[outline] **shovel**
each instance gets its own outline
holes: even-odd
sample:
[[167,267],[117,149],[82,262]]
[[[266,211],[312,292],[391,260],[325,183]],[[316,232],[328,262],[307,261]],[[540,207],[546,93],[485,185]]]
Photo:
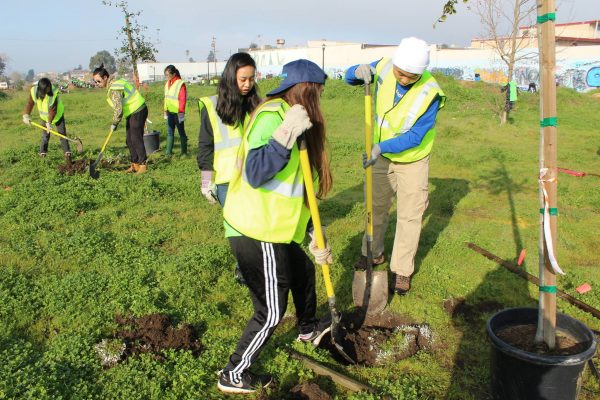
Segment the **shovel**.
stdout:
[[77,137],[73,139],[66,136],[55,131],[49,129],[45,127],[34,122],[30,122],[30,124],[43,130],[53,134],[59,137],[67,140],[76,144],[77,152],[82,154],[83,150],[83,145],[81,139]]
[[[372,166],[368,166],[365,170],[366,191],[367,229],[366,235],[367,261],[365,271],[355,271],[353,279],[352,289],[353,301],[355,306],[363,308],[368,315],[380,313],[386,307],[388,300],[388,275],[387,270],[383,271],[373,271],[373,255],[372,251],[373,229],[373,208],[372,195],[373,191],[372,178]],[[365,82],[365,148],[367,156],[371,155],[372,139],[372,110],[370,88],[370,83]]]
[[[300,155],[300,159],[306,192],[311,216],[314,228],[314,233],[318,249],[325,249],[325,244],[321,224],[320,217],[313,185],[313,177],[305,141],[301,136],[299,140]],[[336,308],[336,301],[333,287],[330,276],[330,271],[328,263],[321,265],[331,317],[331,342],[340,355],[345,359],[352,364],[357,363],[345,351],[341,344],[340,330],[339,325],[342,317]]]
[[91,163],[90,164],[89,170],[90,176],[94,179],[98,179],[100,174],[96,169],[101,159],[102,159],[105,148],[111,137],[113,133],[112,127],[104,142],[101,148],[101,150],[95,162]]

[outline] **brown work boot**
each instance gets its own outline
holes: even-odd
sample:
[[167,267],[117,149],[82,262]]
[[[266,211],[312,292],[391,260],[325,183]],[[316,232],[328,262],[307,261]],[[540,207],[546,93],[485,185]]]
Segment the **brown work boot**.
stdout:
[[137,164],[137,168],[135,173],[136,175],[139,174],[145,173],[147,170],[147,165],[145,164]]
[[[367,266],[367,257],[362,255],[360,257],[354,265],[355,270],[366,270]],[[384,254],[382,254],[378,256],[373,258],[373,266],[376,266],[384,263],[385,259]]]
[[64,154],[65,164],[68,165],[72,165],[72,154],[69,152],[65,152]]
[[403,295],[407,293],[410,289],[410,277],[395,274],[395,283],[393,289],[394,292],[400,295]]
[[131,165],[127,170],[126,168],[125,173],[130,173],[137,172],[139,165],[136,163],[131,163]]

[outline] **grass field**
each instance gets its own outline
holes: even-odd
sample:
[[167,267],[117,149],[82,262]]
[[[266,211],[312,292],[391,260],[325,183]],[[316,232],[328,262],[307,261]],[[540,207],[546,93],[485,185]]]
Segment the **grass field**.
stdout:
[[[253,309],[246,289],[233,280],[234,259],[223,236],[220,208],[205,203],[199,191],[200,179],[195,158],[199,121],[196,103],[200,96],[214,93],[215,89],[190,85],[186,128],[190,138],[191,156],[166,158],[159,153],[151,156],[148,173],[137,177],[122,173],[128,157],[123,126],[116,131],[104,157],[116,166],[102,169],[100,180],[93,180],[86,174],[65,177],[56,171],[63,158],[56,137],[52,137],[48,158],[38,159],[39,132],[20,122],[27,92],[11,93],[0,101],[0,272],[0,399],[223,399],[216,387],[216,371],[224,366]],[[509,125],[499,126],[495,111],[498,87],[438,77],[449,101],[438,117],[438,135],[431,158],[430,203],[424,219],[413,289],[407,296],[393,298],[388,308],[430,325],[435,335],[436,348],[402,361],[372,368],[336,365],[327,351],[296,343],[293,317],[280,326],[260,357],[256,370],[275,375],[280,385],[268,395],[274,399],[285,398],[287,391],[298,382],[316,381],[337,399],[376,399],[385,394],[397,399],[489,399],[489,350],[484,325],[491,312],[483,310],[468,318],[448,315],[442,307],[443,299],[463,297],[472,306],[491,300],[508,307],[536,304],[537,288],[467,248],[464,242],[472,242],[508,260],[515,260],[522,249],[528,249],[524,269],[537,276],[539,97],[522,93]],[[333,194],[319,204],[335,257],[331,272],[341,310],[351,308],[352,264],[359,254],[364,217],[361,158],[363,138],[362,88],[352,88],[338,81],[328,81],[322,99],[326,117],[334,182]],[[559,278],[559,288],[600,309],[598,233],[600,222],[600,177],[578,177],[559,175],[558,259],[567,276]],[[199,330],[204,351],[197,357],[186,351],[166,351],[161,361],[149,355],[135,356],[113,368],[103,369],[92,346],[115,333],[114,315],[142,315],[158,312],[167,314],[178,323],[189,323]],[[600,99],[561,88],[558,92],[559,131],[558,156],[560,167],[600,174]],[[63,96],[68,133],[83,139],[85,153],[77,157],[95,158],[110,125],[112,113],[101,90],[75,90]],[[288,356],[289,347],[304,353],[378,389],[380,395],[353,394],[314,374]],[[162,131],[163,146],[167,132],[162,117],[162,86],[157,84],[144,91],[154,128]],[[558,309],[599,330],[600,321],[559,299]],[[600,387],[588,371],[584,376],[581,399],[598,398]],[[325,290],[318,272],[319,314],[327,312]],[[594,289],[582,296],[573,289],[587,281]],[[261,82],[261,93],[266,93],[276,82]],[[388,232],[387,243],[392,246],[393,225]]]

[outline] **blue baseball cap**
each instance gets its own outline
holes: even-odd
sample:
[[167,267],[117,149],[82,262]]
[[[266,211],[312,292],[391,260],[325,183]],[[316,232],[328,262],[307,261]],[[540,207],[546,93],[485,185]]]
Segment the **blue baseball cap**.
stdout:
[[324,84],[327,76],[322,69],[318,65],[311,61],[306,59],[300,59],[288,63],[283,66],[282,71],[283,80],[278,87],[267,94],[267,96],[273,96],[286,90],[299,83],[307,82],[311,82],[320,84]]

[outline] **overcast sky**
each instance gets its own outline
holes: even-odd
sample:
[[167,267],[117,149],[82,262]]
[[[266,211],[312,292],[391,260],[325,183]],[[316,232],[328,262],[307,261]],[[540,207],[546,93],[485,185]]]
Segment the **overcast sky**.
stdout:
[[[205,61],[210,50],[211,38],[216,37],[217,59],[222,60],[241,47],[248,47],[250,43],[273,44],[278,37],[286,40],[286,47],[306,44],[308,40],[322,39],[377,44],[397,44],[404,36],[417,36],[431,43],[467,46],[470,38],[479,36],[483,33],[476,15],[460,2],[457,14],[433,28],[445,0],[345,0],[220,0],[128,0],[130,11],[143,10],[139,21],[148,27],[146,34],[157,45],[159,61],[176,63],[186,60],[186,49],[196,61]],[[69,70],[80,64],[87,69],[91,57],[98,51],[107,50],[112,53],[119,44],[116,36],[124,19],[119,9],[102,5],[101,0],[39,0],[13,1],[2,4],[0,15],[0,53],[9,57],[7,72],[17,71],[23,73],[32,68],[37,72]],[[599,0],[557,0],[558,8],[557,23],[600,19]]]

